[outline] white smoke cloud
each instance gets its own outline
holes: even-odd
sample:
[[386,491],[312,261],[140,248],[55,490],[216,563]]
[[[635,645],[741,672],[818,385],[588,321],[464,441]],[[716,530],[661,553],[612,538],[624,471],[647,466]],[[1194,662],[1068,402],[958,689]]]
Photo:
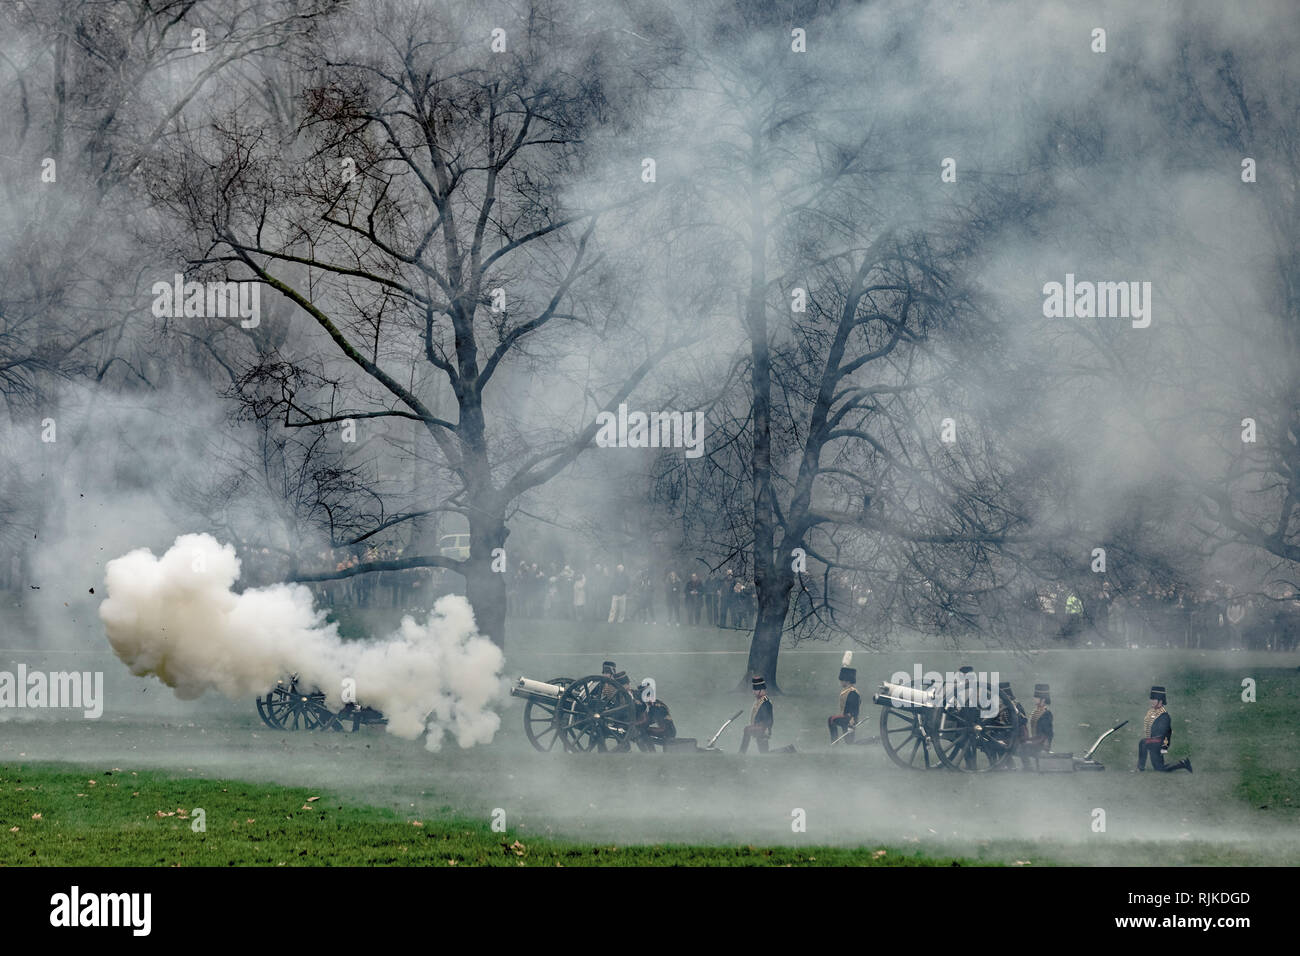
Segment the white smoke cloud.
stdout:
[[106,568],[107,597],[98,610],[115,653],[138,676],[156,676],[182,699],[193,699],[212,689],[232,699],[251,699],[264,693],[282,676],[297,672],[302,682],[325,691],[330,709],[339,710],[344,679],[354,679],[357,701],[384,712],[389,732],[411,740],[427,731],[426,747],[437,751],[448,734],[465,748],[492,740],[501,718],[490,707],[503,694],[501,650],[476,632],[472,610],[462,596],[440,598],[424,624],[404,616],[398,631],[382,641],[344,641],[315,606],[309,589],[301,585],[277,585],[234,593],[232,586],[239,576],[239,561],[232,546],[222,545],[206,533],[181,535],[160,558],[144,547],[109,562]]

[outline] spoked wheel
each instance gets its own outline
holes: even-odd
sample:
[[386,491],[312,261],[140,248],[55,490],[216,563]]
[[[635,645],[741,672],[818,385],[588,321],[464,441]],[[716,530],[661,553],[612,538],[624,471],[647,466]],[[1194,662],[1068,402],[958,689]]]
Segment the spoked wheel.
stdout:
[[636,706],[631,694],[612,678],[601,676],[589,676],[571,682],[557,702],[554,719],[555,732],[567,752],[628,751],[635,735]]
[[1013,719],[1007,720],[1005,708],[997,715],[987,718],[982,716],[978,707],[947,707],[939,713],[934,735],[940,760],[948,767],[964,772],[988,772],[1001,766],[1014,754],[1018,741],[1018,723]]
[[272,729],[285,730],[285,720],[292,708],[293,692],[289,681],[278,681],[276,686],[263,697],[257,699],[257,709],[260,717],[266,725]]
[[880,739],[888,755],[897,764],[908,769],[923,770],[937,769],[942,766],[934,740],[929,732],[932,710],[928,708],[899,708],[884,706],[881,711],[880,730]]
[[[558,729],[555,722],[556,702],[544,702],[528,699],[524,709],[524,730],[529,741],[536,750],[544,752],[551,751],[559,738]],[[573,682],[573,678],[565,677],[550,678],[546,683],[567,687]]]
[[325,694],[320,691],[303,691],[295,689],[290,696],[289,705],[281,728],[287,730],[315,730],[327,727],[337,719],[335,714],[325,706]]

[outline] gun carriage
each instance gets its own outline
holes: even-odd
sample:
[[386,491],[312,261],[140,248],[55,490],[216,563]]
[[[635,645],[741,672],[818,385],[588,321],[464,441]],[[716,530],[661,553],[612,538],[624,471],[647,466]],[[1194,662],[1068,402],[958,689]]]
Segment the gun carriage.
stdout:
[[623,684],[606,674],[576,678],[558,677],[543,682],[520,676],[510,693],[525,701],[523,722],[525,734],[534,748],[543,752],[555,750],[558,744],[561,751],[575,753],[629,751],[634,744],[638,749],[649,751],[659,747],[666,752],[718,752],[713,746],[721,734],[740,714],[733,715],[702,748],[693,737],[658,736],[644,719],[644,707]]
[[353,703],[346,703],[336,712],[328,708],[324,691],[300,685],[298,675],[294,674],[277,681],[276,686],[257,700],[257,710],[260,718],[271,729],[288,731],[307,730],[322,730],[355,732],[364,724],[386,724],[386,720],[380,711]]
[[[920,770],[947,769],[973,773],[1013,769],[1013,760],[1022,742],[1026,718],[1018,702],[1003,689],[995,695],[991,686],[973,681],[957,681],[918,688],[906,683],[882,682],[871,701],[881,707],[880,739],[891,760],[906,768]],[[1081,758],[1069,753],[1040,752],[1024,755],[1039,772],[1103,771],[1105,767],[1093,757],[1103,741],[1127,724],[1126,720],[1103,732]]]
[[902,767],[919,770],[946,768],[963,772],[986,772],[1008,765],[1020,742],[1021,712],[1010,695],[971,682],[935,683],[921,689],[906,683],[882,682],[871,701],[880,706],[880,740],[890,758]]
[[524,732],[534,748],[544,752],[552,751],[558,742],[565,752],[604,752],[628,750],[639,737],[637,704],[629,690],[608,675],[591,675],[579,678],[557,677],[544,682],[520,677],[511,691],[511,695],[525,700],[524,717]]

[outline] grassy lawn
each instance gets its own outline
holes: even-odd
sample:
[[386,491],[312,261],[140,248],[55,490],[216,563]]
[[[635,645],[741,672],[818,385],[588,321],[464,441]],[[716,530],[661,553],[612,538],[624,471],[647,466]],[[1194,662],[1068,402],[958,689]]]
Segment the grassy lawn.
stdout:
[[[146,771],[80,771],[48,766],[0,766],[0,864],[76,866],[335,866],[339,865],[504,866],[632,865],[789,866],[838,865],[869,866],[954,866],[974,861],[880,848],[707,847],[676,845],[588,845],[520,835],[511,831],[493,832],[489,825],[456,817],[448,811],[403,819],[389,809],[343,803],[336,795],[300,788],[274,787],[233,780],[195,780]],[[195,832],[196,806],[203,808],[205,832]]]

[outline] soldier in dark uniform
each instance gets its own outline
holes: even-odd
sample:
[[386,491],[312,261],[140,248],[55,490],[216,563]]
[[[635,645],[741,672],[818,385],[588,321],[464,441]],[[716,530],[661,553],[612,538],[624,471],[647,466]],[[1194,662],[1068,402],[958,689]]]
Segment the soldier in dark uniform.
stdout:
[[839,677],[841,688],[837,703],[837,712],[827,720],[832,744],[841,736],[849,736],[848,744],[852,744],[856,725],[859,717],[861,699],[856,687],[856,670],[849,666],[852,659],[852,651],[847,651],[843,657]]
[[1167,699],[1165,688],[1158,685],[1151,688],[1149,709],[1144,720],[1144,738],[1139,742],[1138,761],[1138,771],[1144,771],[1148,755],[1151,760],[1153,770],[1167,772],[1184,769],[1191,773],[1193,769],[1189,758],[1185,758],[1174,764],[1166,765],[1164,758],[1172,739],[1172,721],[1165,707]]
[[[1027,717],[1023,708],[1015,697],[1011,683],[1007,681],[1000,681],[998,688],[999,711],[995,721],[998,725],[1012,727],[1011,739],[1019,743]],[[1014,770],[1014,761],[1007,759],[996,767],[1001,770]],[[991,760],[994,755],[990,753]]]
[[774,720],[772,705],[766,694],[766,685],[764,677],[755,675],[751,681],[755,700],[751,713],[750,723],[744,728],[744,734],[739,753],[745,754],[752,738],[755,742],[760,752],[767,754]]
[[1025,717],[1020,753],[1023,769],[1029,769],[1029,760],[1050,751],[1054,735],[1053,716],[1050,707],[1051,701],[1049,685],[1045,683],[1035,684],[1032,708]]
[[649,679],[643,679],[638,688],[638,695],[642,705],[637,721],[639,732],[637,744],[644,751],[653,751],[656,744],[665,748],[665,741],[675,739],[677,735],[675,725],[667,705],[657,697]]
[[[614,681],[618,682],[617,675],[618,673],[615,662],[611,660],[607,660],[602,663],[602,676]],[[614,697],[616,692],[615,688],[607,684],[601,688],[600,695],[602,700],[607,701]]]

